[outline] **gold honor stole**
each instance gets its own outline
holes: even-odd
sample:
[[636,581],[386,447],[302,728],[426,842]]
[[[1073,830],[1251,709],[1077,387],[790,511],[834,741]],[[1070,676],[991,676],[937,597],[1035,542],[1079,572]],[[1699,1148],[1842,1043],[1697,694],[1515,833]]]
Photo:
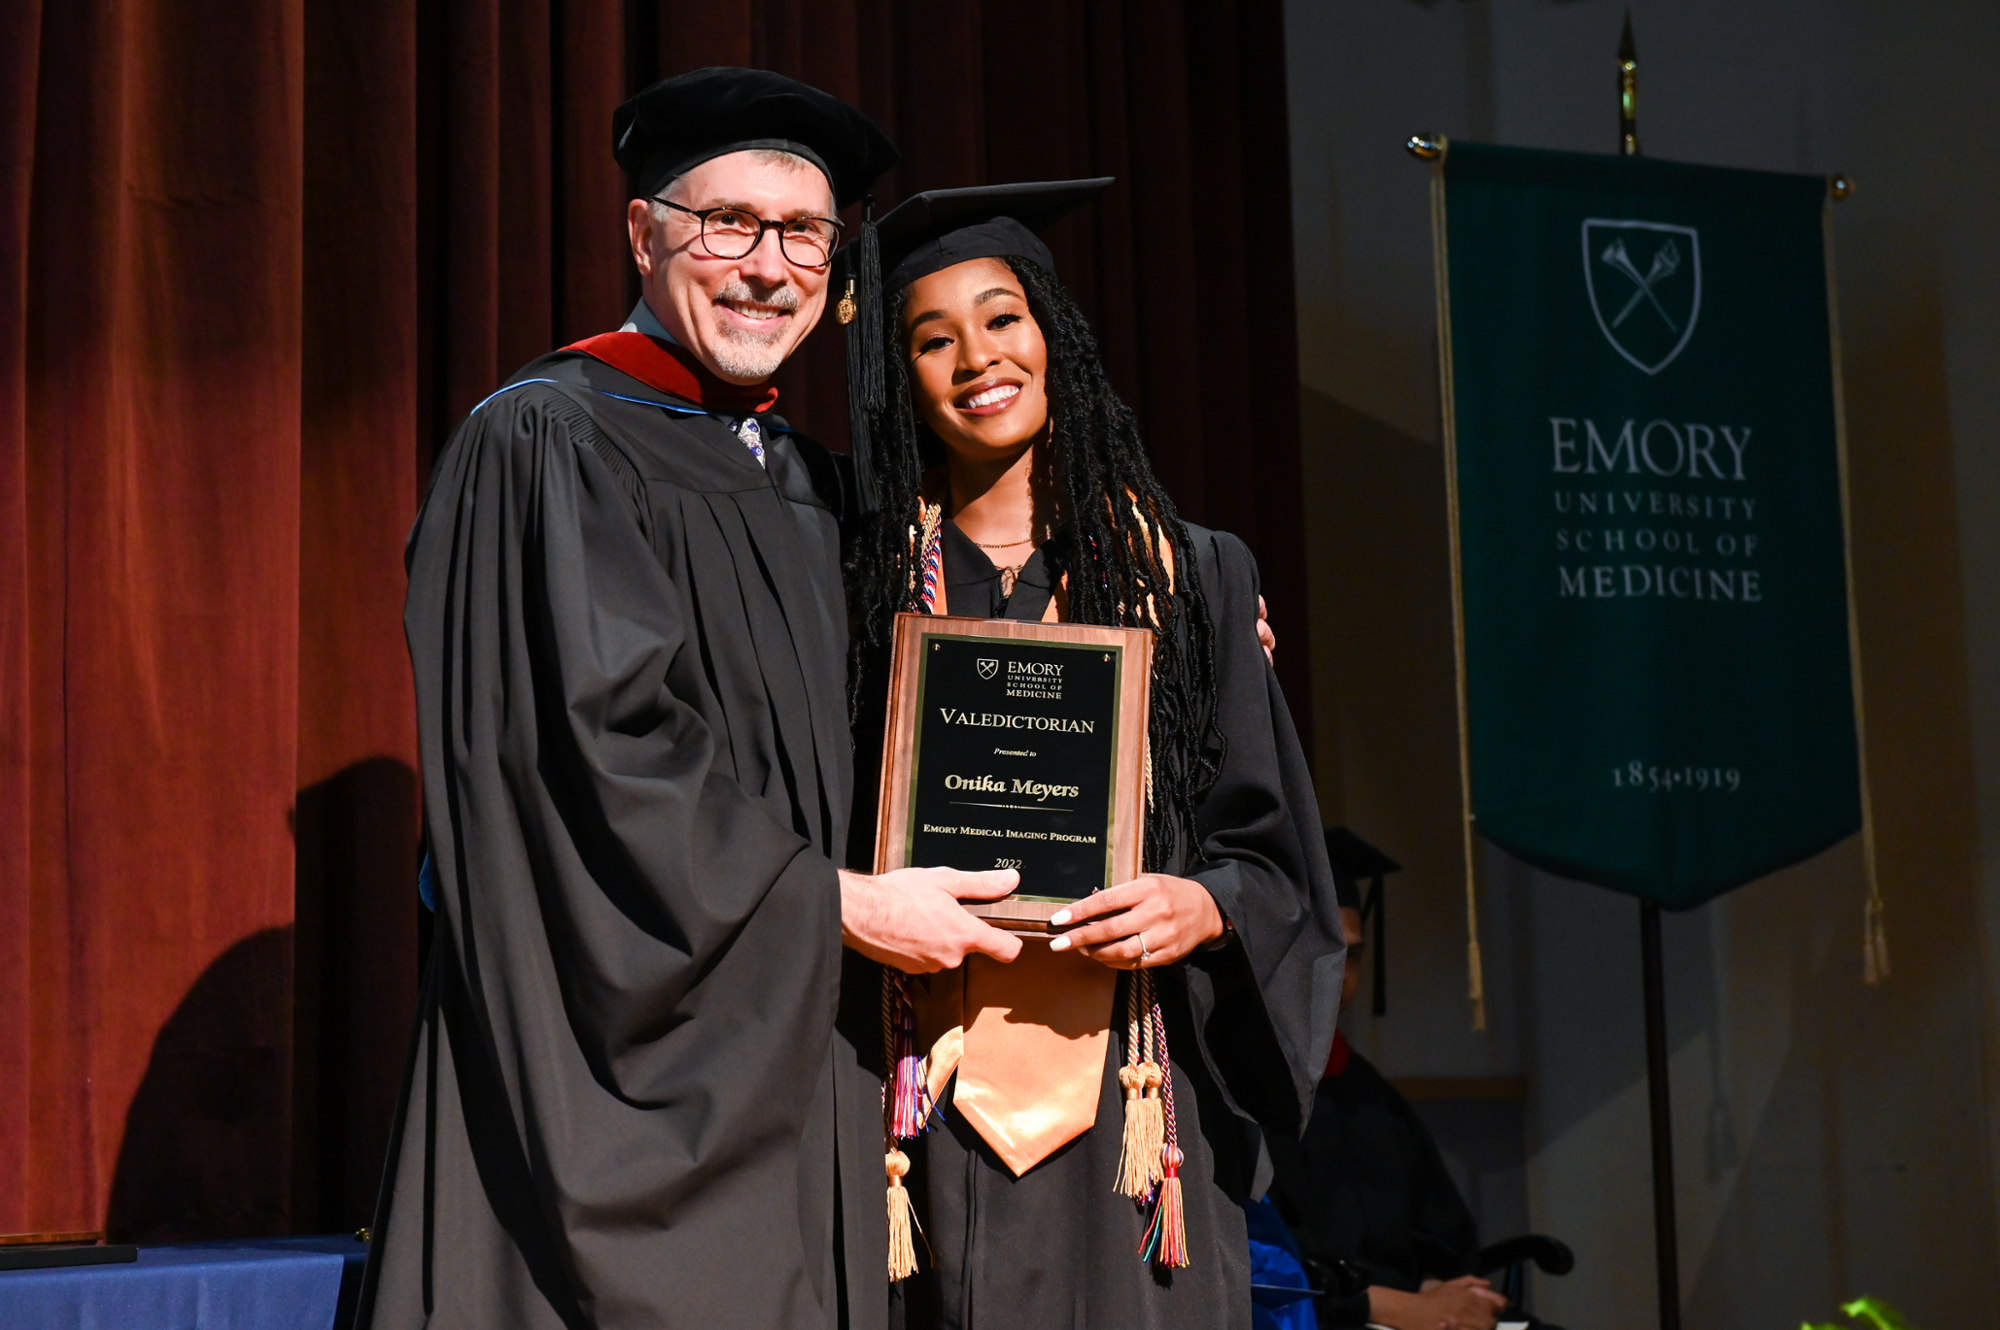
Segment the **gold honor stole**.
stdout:
[[958,968],[914,980],[919,1046],[929,1049],[928,1089],[938,1099],[956,1070],[952,1104],[1017,1177],[1093,1126],[1098,1112],[1118,975],[1115,970],[1079,954],[1055,952],[1036,941],[1026,941],[1017,960],[1007,965],[976,954]]

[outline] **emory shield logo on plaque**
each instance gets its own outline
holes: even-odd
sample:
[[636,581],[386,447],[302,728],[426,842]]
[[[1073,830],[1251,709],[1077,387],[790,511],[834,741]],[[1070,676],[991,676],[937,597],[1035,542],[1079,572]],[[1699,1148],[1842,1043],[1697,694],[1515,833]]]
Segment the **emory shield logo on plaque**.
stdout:
[[1700,313],[1702,282],[1699,237],[1695,228],[1644,221],[1591,218],[1582,223],[1583,268],[1594,314],[1605,337],[1627,361],[1648,375],[1655,375],[1673,361],[1689,341]]
[[993,658],[978,658],[977,663],[977,670],[981,678],[989,680],[996,675],[998,668],[998,660]]

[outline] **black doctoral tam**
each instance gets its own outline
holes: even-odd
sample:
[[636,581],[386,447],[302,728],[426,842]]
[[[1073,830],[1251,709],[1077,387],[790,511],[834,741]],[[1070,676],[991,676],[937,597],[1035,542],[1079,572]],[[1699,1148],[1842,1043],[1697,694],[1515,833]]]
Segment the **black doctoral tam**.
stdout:
[[657,82],[621,105],[613,115],[614,154],[644,197],[654,195],[675,178],[705,161],[731,152],[759,149],[787,150],[812,162],[829,178],[837,206],[844,208],[863,198],[876,178],[899,162],[898,150],[867,115],[831,94],[771,71],[711,66]]

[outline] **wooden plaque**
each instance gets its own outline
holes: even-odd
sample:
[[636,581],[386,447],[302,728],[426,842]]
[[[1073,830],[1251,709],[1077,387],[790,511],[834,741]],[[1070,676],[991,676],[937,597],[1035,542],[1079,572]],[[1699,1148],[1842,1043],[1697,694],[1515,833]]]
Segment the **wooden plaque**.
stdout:
[[943,866],[969,870],[1016,867],[1022,876],[1019,892],[999,902],[967,904],[969,911],[1013,931],[1047,934],[1049,917],[1080,897],[1140,875],[1146,741],[1153,635],[1143,629],[906,614],[897,616],[877,836],[876,872],[909,866]]

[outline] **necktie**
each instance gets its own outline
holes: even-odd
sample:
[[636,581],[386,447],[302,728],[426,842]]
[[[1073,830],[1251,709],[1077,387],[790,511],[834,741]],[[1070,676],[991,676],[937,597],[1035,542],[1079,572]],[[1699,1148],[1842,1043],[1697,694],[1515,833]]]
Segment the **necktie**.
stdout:
[[758,421],[753,417],[746,416],[735,427],[736,434],[751,452],[761,466],[765,466],[765,451]]

